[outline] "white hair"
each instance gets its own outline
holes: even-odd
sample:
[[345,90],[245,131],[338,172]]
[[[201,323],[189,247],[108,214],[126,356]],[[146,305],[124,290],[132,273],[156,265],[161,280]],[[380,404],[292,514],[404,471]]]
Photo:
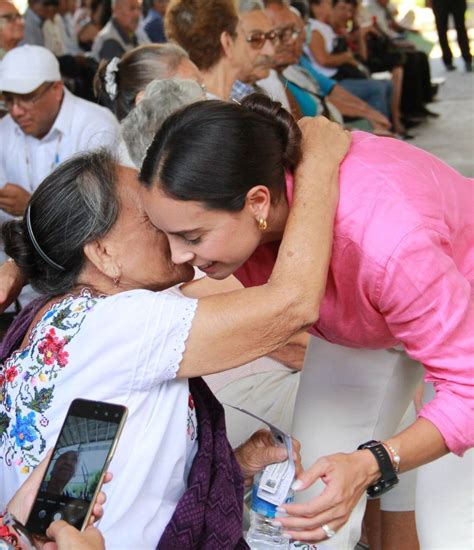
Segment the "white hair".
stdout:
[[246,13],[259,10],[259,11],[263,11],[265,8],[263,0],[239,0],[238,7],[238,11],[241,13]]
[[165,79],[151,81],[146,88],[142,99],[121,123],[121,132],[131,158],[137,168],[140,168],[144,156],[155,135],[165,120],[180,108],[205,98],[202,87],[196,81],[176,79]]

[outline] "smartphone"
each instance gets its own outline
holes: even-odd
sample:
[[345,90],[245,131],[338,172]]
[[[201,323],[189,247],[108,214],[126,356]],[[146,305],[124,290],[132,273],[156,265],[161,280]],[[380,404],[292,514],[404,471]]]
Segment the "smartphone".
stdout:
[[87,526],[107,469],[112,458],[127,417],[127,408],[121,405],[82,399],[75,399],[70,406],[25,527],[29,533],[41,538],[46,538],[46,530],[53,521],[62,519],[82,531]]

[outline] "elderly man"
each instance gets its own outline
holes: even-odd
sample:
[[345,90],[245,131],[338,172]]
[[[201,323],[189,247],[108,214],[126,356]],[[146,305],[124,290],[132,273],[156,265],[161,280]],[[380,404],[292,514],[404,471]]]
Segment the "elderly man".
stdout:
[[0,210],[12,215],[22,215],[29,197],[39,184],[58,164],[76,153],[99,146],[114,147],[118,139],[118,124],[111,113],[106,109],[78,98],[65,89],[61,80],[58,61],[46,48],[26,45],[14,49],[5,55],[0,68],[0,89],[3,93],[6,106],[9,114],[0,121],[0,140],[2,144],[0,151]]
[[171,0],[165,18],[165,30],[168,38],[177,42],[189,53],[191,60],[200,68],[209,98],[229,99],[233,84],[237,79],[245,81],[253,73],[256,61],[260,56],[273,56],[273,44],[267,38],[255,40],[252,24],[248,21],[240,20],[232,1],[226,0]]
[[[274,60],[275,46],[278,41],[278,35],[273,29],[270,21],[264,10],[264,5],[262,0],[240,0],[239,7],[239,16],[243,30],[247,37],[247,44],[250,54],[254,51],[258,51],[258,54],[254,61],[253,70],[246,76],[245,80],[238,80],[234,83],[231,95],[233,99],[239,100],[253,92],[258,91],[263,91],[256,86],[256,82],[269,76],[270,71],[274,64]],[[270,44],[265,48],[264,47],[267,42]]]
[[381,113],[373,109],[369,104],[347,91],[336,81],[317,72],[310,63],[306,63],[302,66],[298,64],[302,57],[305,38],[305,26],[302,18],[286,6],[269,3],[267,9],[271,19],[277,28],[294,28],[297,32],[293,40],[279,43],[276,54],[277,68],[282,80],[281,86],[288,89],[293,95],[304,115],[311,116],[322,114],[337,119],[337,114],[332,107],[333,105],[343,116],[358,119],[348,125],[358,128],[386,132],[390,125],[390,121]]
[[24,34],[24,23],[23,18],[19,13],[15,5],[10,0],[0,0],[0,59],[2,59],[7,52],[17,46],[23,40]]
[[145,44],[150,42],[145,32],[137,27],[140,21],[142,0],[112,0],[112,17],[98,34],[94,41],[92,48],[92,55],[98,62],[102,59],[111,59],[114,57],[120,57],[126,52],[142,44]]
[[144,21],[143,22],[143,29],[151,41],[155,43],[162,43],[166,42],[166,38],[164,30],[164,23],[163,19],[169,2],[169,0],[153,0],[152,4]]

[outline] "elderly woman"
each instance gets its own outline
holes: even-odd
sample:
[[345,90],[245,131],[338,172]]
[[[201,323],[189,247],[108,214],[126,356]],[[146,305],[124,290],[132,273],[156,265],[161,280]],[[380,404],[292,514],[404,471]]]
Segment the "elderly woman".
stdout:
[[201,72],[209,98],[230,99],[233,84],[238,79],[245,81],[252,76],[258,57],[274,55],[273,41],[267,39],[258,47],[248,47],[251,37],[246,35],[243,22],[237,11],[235,3],[223,0],[170,0],[165,18],[165,28],[168,39],[177,43],[185,49]]
[[[241,474],[224,438],[223,411],[200,379],[186,379],[229,369],[268,353],[314,322],[324,287],[330,247],[331,224],[337,198],[336,167],[347,146],[345,138],[338,151],[328,151],[319,159],[328,169],[316,187],[303,179],[296,193],[294,215],[283,242],[272,280],[264,286],[195,300],[159,291],[191,278],[194,270],[188,265],[173,265],[165,236],[151,225],[138,200],[135,172],[115,164],[105,153],[85,154],[65,164],[46,179],[32,198],[23,221],[12,221],[3,231],[7,251],[45,301],[16,345],[10,345],[2,366],[2,462],[1,491],[7,498],[19,487],[27,471],[35,467],[57,435],[68,404],[76,396],[123,403],[129,408],[129,418],[111,468],[120,473],[110,490],[108,511],[101,525],[108,548],[155,548],[160,540],[160,547],[208,548],[217,535],[222,548],[238,548],[242,543],[240,531],[243,493]],[[244,475],[251,477],[255,470],[249,466],[248,449],[263,444],[254,440],[237,452]],[[247,224],[258,234],[260,222],[254,208],[249,208]],[[323,132],[341,132],[322,120]],[[319,286],[308,284],[316,277],[321,281]],[[305,235],[310,225],[311,237]],[[192,503],[191,519],[187,514]]]

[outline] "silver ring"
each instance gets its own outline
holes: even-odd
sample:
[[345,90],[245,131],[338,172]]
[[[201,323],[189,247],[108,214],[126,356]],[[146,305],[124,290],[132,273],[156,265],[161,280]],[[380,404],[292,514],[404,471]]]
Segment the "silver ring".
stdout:
[[330,528],[328,524],[322,524],[321,527],[328,538],[331,538],[335,536],[336,534],[336,532],[332,529]]

